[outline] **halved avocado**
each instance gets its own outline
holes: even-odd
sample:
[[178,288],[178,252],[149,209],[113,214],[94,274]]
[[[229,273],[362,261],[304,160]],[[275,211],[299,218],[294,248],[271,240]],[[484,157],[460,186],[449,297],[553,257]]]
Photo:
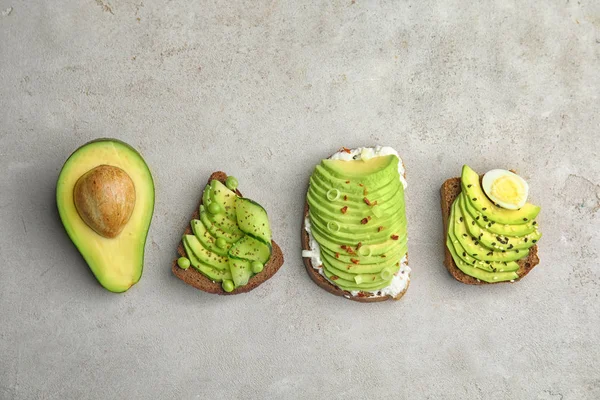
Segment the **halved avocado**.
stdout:
[[[67,233],[85,260],[100,284],[110,292],[124,292],[140,280],[142,274],[145,244],[154,209],[154,183],[150,170],[141,155],[133,148],[124,142],[114,139],[98,139],[81,146],[67,159],[58,177],[56,192],[57,205],[60,217]],[[134,205],[129,218],[115,237],[109,238],[98,233],[83,220],[75,204],[75,187],[80,178],[100,166],[107,166],[122,170],[131,180],[135,189]]]

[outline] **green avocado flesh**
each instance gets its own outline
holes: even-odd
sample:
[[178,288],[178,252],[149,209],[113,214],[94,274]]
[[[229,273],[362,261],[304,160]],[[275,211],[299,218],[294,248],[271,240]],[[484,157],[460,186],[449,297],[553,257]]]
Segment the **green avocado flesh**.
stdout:
[[539,207],[528,203],[522,208],[518,210],[510,210],[501,208],[495,205],[486,197],[480,184],[479,175],[465,164],[461,178],[462,191],[452,204],[448,225],[448,233],[446,244],[458,268],[466,274],[489,283],[514,280],[520,278],[516,271],[520,268],[517,261],[528,256],[530,248],[534,246],[541,237],[541,233],[537,229],[535,218],[540,211]]
[[[150,170],[141,155],[129,145],[116,139],[100,139],[88,143],[77,149],[64,164],[57,181],[56,194],[57,208],[66,232],[81,254],[98,281],[103,287],[112,292],[123,292],[139,281],[142,275],[145,245],[154,209],[154,183]],[[109,238],[102,236],[88,226],[80,216],[74,203],[74,187],[81,176],[101,165],[107,165],[117,167],[126,172],[133,182],[135,190],[135,201],[132,213],[122,230],[115,238]]]
[[399,273],[401,260],[407,252],[407,237],[404,194],[404,190],[398,170],[399,160],[395,155],[373,157],[368,160],[353,160],[347,161],[326,159],[316,166],[311,178],[307,195],[311,234],[320,246],[322,266],[313,266],[323,268],[323,273],[331,283],[344,290],[375,292],[389,286],[394,275]]
[[263,265],[267,264],[270,259],[272,251],[271,238],[271,230],[266,211],[258,204],[251,200],[241,197],[217,180],[213,180],[205,187],[199,212],[200,219],[191,221],[193,235],[184,235],[182,239],[185,251],[190,261],[191,266],[207,277],[215,282],[233,281],[235,288],[246,285],[254,274],[251,267],[252,262],[258,262]]
[[473,208],[480,212],[490,220],[500,224],[511,225],[518,225],[525,224],[534,220],[540,211],[540,207],[529,203],[525,204],[520,210],[513,210],[505,209],[495,205],[492,201],[488,199],[483,190],[480,183],[478,174],[465,164],[462,171],[461,180],[462,191],[465,193]]

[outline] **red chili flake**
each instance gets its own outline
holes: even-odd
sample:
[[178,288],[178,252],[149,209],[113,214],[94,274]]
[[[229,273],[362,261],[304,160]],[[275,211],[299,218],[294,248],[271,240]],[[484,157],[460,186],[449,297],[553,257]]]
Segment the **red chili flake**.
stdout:
[[345,250],[347,249],[347,246],[345,245],[341,245],[340,247]]
[[347,201],[347,195],[344,195],[344,199],[343,197],[344,201]]
[[367,217],[369,221],[373,218],[370,216]]
[[372,205],[368,198],[367,197],[363,197],[365,198],[363,199],[365,203],[369,206],[370,206]]
[[364,218],[361,220],[361,224],[367,224],[369,220],[367,219],[369,218]]
[[340,257],[340,254],[339,253],[335,253],[335,257],[338,258]]
[[334,281],[338,279],[338,276],[332,275],[331,278],[331,280],[335,280]]
[[364,196],[367,196],[368,192],[366,186],[363,191]]
[[361,187],[365,186],[361,183],[357,185],[361,186],[359,187]]
[[357,259],[351,258],[351,262],[354,264],[359,264],[359,260]]
[[342,147],[341,151],[343,151],[349,154],[351,153],[351,150],[345,147]]
[[396,240],[400,239],[399,238],[399,236],[397,235],[393,235],[392,234],[391,239]]
[[378,228],[378,232],[380,232],[385,228],[383,226],[379,226]]
[[357,296],[358,297],[362,297],[360,298],[365,297],[367,296],[363,293],[363,292],[359,292]]
[[362,242],[359,242],[356,247],[357,252],[362,246]]
[[383,254],[379,257],[385,258],[386,256],[387,255]]
[[344,183],[349,184],[351,182],[348,180]]
[[347,210],[348,210],[348,206],[345,206],[341,208],[341,212],[344,214],[346,214]]

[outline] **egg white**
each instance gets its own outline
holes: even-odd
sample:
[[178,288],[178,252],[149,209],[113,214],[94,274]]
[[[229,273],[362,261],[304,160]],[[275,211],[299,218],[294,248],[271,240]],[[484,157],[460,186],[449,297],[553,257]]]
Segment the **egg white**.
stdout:
[[[486,173],[482,180],[482,186],[485,193],[492,202],[501,207],[506,209],[517,210],[524,206],[526,203],[529,191],[529,187],[526,181],[516,174],[510,171],[502,169],[494,169]],[[509,198],[505,197],[500,197],[498,191],[498,185],[502,184],[502,181],[506,182],[507,181],[514,186],[516,190]]]

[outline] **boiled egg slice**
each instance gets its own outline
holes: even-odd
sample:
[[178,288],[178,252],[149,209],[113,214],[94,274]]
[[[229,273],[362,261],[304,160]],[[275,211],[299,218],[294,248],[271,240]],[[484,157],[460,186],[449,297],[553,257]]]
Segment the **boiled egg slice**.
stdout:
[[483,189],[486,194],[494,203],[503,208],[514,210],[519,209],[524,206],[527,200],[529,189],[527,182],[522,178],[511,171],[500,169],[495,169],[486,173],[482,180]]

